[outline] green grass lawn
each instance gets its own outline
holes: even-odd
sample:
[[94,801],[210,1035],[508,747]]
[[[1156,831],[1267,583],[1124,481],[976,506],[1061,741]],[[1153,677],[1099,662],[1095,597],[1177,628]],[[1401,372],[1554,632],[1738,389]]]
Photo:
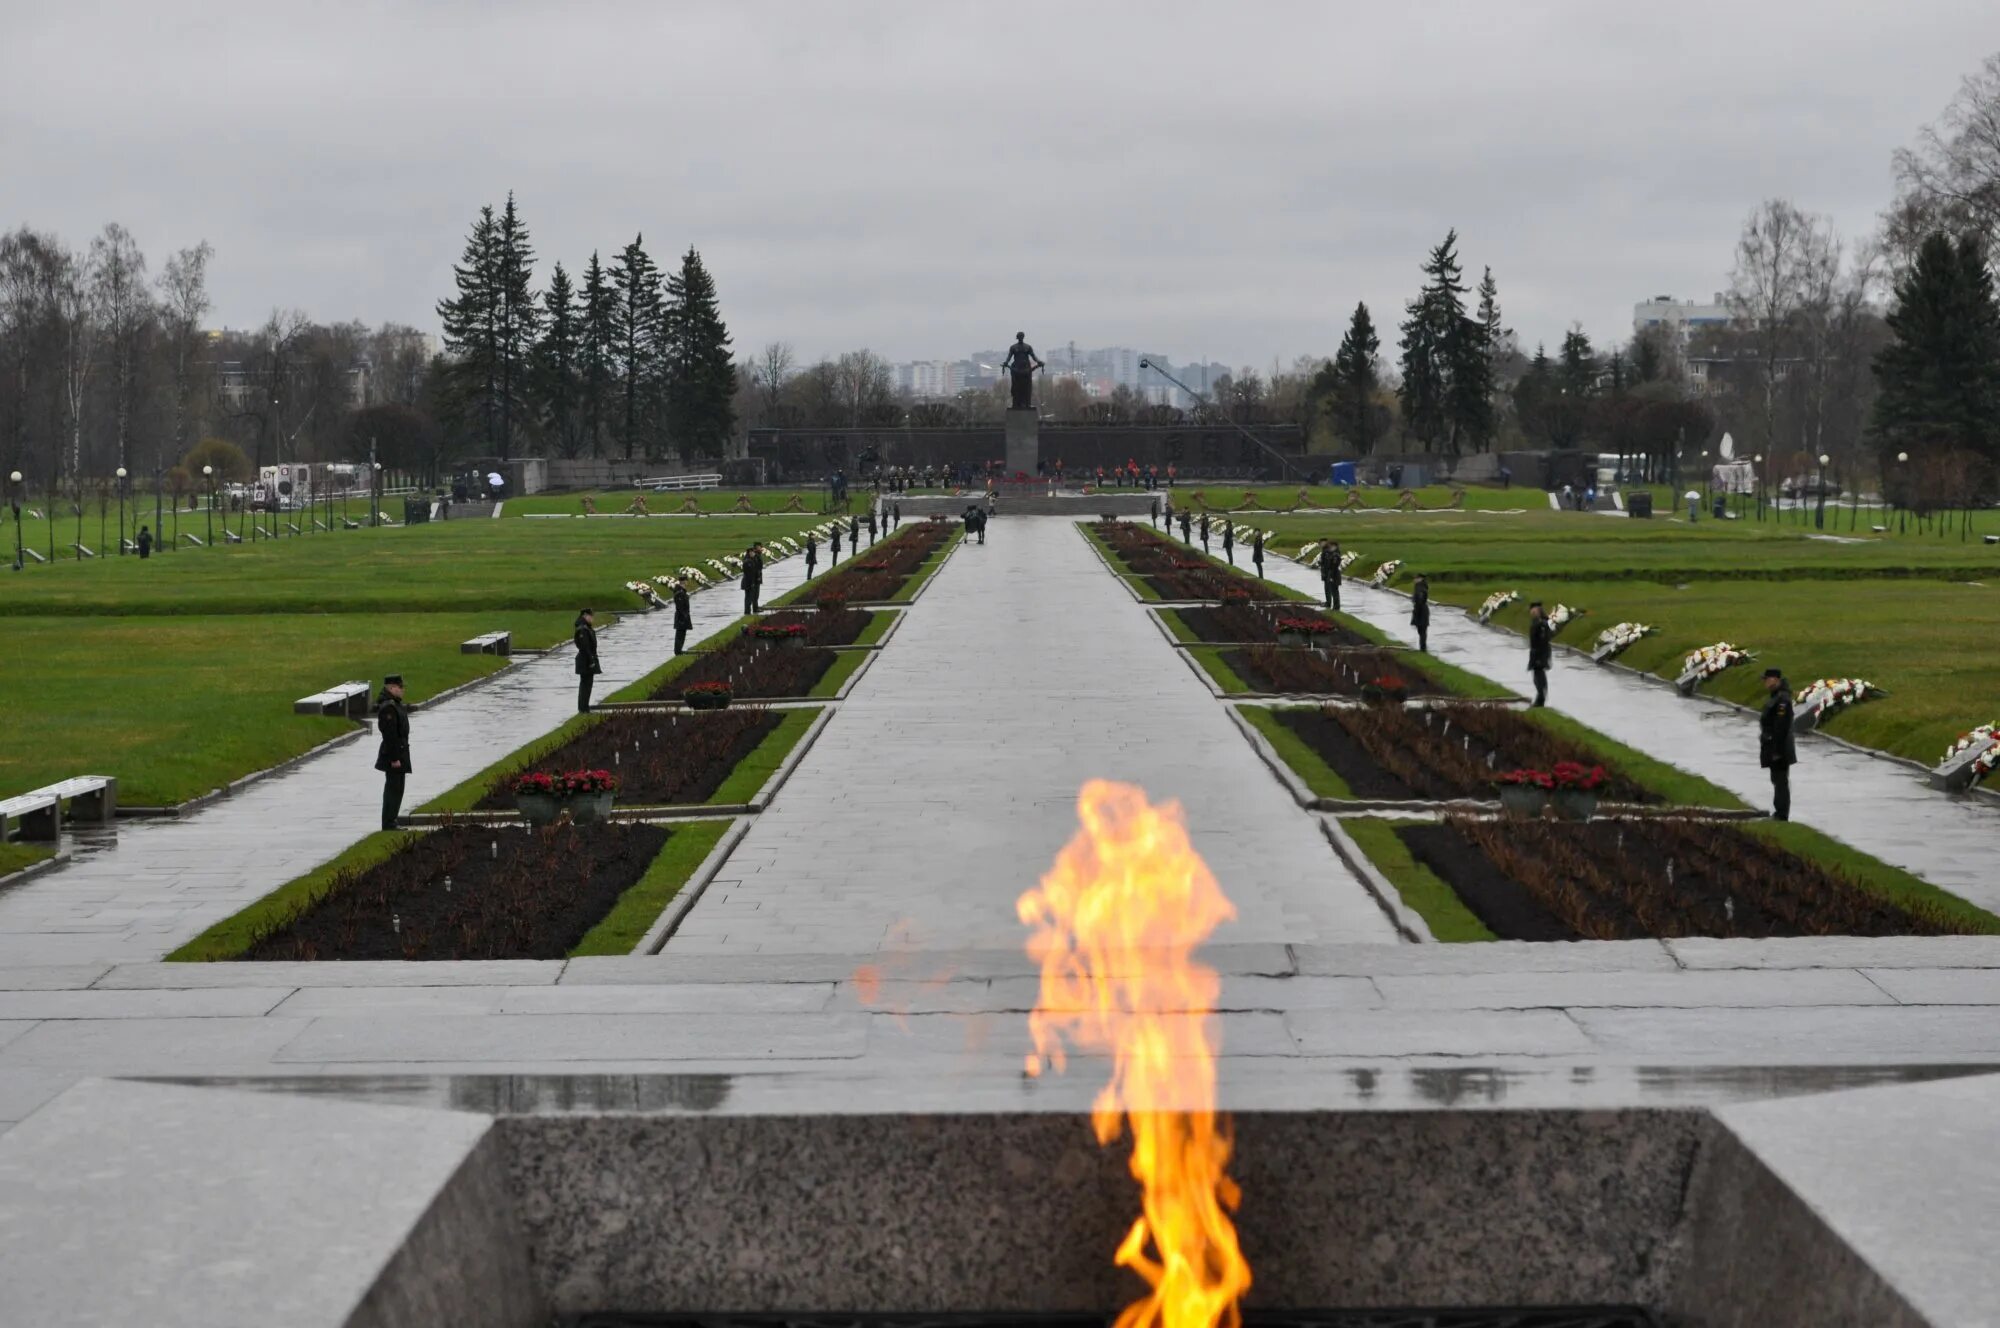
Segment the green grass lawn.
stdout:
[[1341,818],[1340,826],[1399,893],[1404,904],[1419,915],[1439,942],[1454,943],[1489,941],[1498,939],[1462,902],[1448,884],[1423,864],[1417,862],[1395,832],[1402,821],[1378,817]]
[[1984,585],[1944,581],[1858,579],[1841,582],[1699,581],[1684,590],[1647,581],[1514,581],[1442,587],[1434,592],[1438,600],[1475,608],[1490,590],[1516,589],[1522,598],[1495,614],[1492,623],[1525,632],[1527,601],[1537,596],[1588,610],[1557,637],[1557,642],[1590,648],[1598,632],[1622,621],[1644,622],[1660,629],[1623,652],[1617,662],[1669,678],[1678,676],[1686,653],[1724,639],[1758,655],[1756,663],[1727,670],[1703,685],[1703,693],[1747,704],[1762,704],[1761,668],[1782,666],[1796,689],[1819,677],[1861,677],[1886,689],[1889,695],[1846,708],[1823,726],[1827,734],[1934,765],[1950,742],[1969,727],[2000,718],[2000,580]]
[[0,796],[25,791],[75,774],[100,773],[119,777],[121,801],[131,805],[175,804],[289,758],[353,727],[350,720],[291,714],[293,700],[349,679],[378,683],[390,671],[405,675],[408,698],[417,702],[503,666],[499,656],[460,654],[459,642],[485,631],[509,627],[518,646],[536,646],[568,639],[572,620],[568,613],[494,613],[283,615],[56,617],[12,618],[0,623],[8,645],[8,664],[0,676]]
[[1243,705],[1236,711],[1270,743],[1279,756],[1317,797],[1352,800],[1352,790],[1338,774],[1289,727],[1279,720],[1274,707],[1257,705]]
[[38,843],[0,843],[0,877],[4,877],[53,856],[55,846]]
[[[165,957],[170,962],[214,962],[236,959],[251,948],[265,934],[325,895],[342,871],[363,870],[387,858],[420,832],[399,831],[373,833],[325,864],[285,884],[210,928]],[[629,953],[727,831],[728,820],[674,823],[667,841],[644,875],[621,895],[611,911],[570,952],[571,957]]]
[[[1172,497],[1176,511],[1184,507],[1198,514],[1201,510],[1232,513],[1251,494],[1267,508],[1291,508],[1298,500],[1300,485],[1245,487],[1184,482],[1173,490],[1159,490],[1163,498]],[[1546,494],[1539,489],[1515,487],[1507,489],[1473,486],[1466,488],[1466,507],[1479,510],[1498,510],[1547,508]],[[1308,507],[1341,509],[1347,503],[1349,490],[1345,486],[1307,485]],[[1393,508],[1401,502],[1402,489],[1378,486],[1362,486],[1358,490],[1365,508]],[[1414,490],[1420,508],[1445,508],[1453,502],[1455,492],[1447,486],[1437,485]],[[1259,513],[1254,509],[1241,513],[1243,520],[1255,520]]]
[[[575,716],[554,731],[524,745],[418,808],[425,813],[470,813],[492,788],[558,749],[589,728],[603,721],[603,712]],[[802,707],[782,712],[779,726],[745,757],[705,803],[717,806],[746,803],[762,787],[802,738],[822,709],[818,707]]]
[[582,499],[590,497],[601,515],[626,512],[635,497],[644,496],[649,512],[655,516],[681,513],[686,499],[693,497],[703,513],[720,514],[732,512],[742,498],[748,498],[752,507],[760,513],[782,513],[795,496],[808,515],[839,510],[865,511],[867,499],[859,490],[850,491],[848,509],[837,509],[830,505],[830,492],[824,488],[777,489],[773,488],[671,491],[657,493],[632,487],[554,492],[505,499],[501,519],[534,515],[583,515]]
[[412,527],[334,533],[226,548],[190,549],[141,561],[134,557],[34,566],[4,582],[0,614],[128,614],[391,613],[531,609],[622,608],[634,601],[623,585],[727,553],[739,553],[753,541],[804,533],[818,518],[795,515],[787,518],[718,517],[700,521],[551,521],[459,520]]

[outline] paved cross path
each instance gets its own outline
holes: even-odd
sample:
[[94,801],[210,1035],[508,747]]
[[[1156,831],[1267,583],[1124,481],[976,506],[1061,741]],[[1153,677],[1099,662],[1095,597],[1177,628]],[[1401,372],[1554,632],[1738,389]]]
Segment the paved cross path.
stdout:
[[[1917,769],[1812,735],[1798,739],[1800,763],[1792,772],[1793,818],[1988,909],[2000,912],[2000,876],[1990,861],[2000,841],[2000,805],[1988,799],[1951,797],[1931,789]],[[1759,766],[1755,718],[1718,700],[1681,698],[1669,687],[1558,649],[1551,670],[1548,704],[1607,735],[1723,786],[1756,807],[1770,806],[1769,778]],[[1465,613],[1435,604],[1428,637],[1435,657],[1528,693],[1525,637],[1477,622]],[[1414,643],[1407,597],[1349,582],[1343,586],[1343,609],[1403,642]],[[1318,572],[1281,557],[1266,562],[1272,579],[1318,595]],[[1575,625],[1576,641],[1594,639],[1595,629]]]
[[[72,837],[74,861],[0,892],[0,964],[156,960],[211,925],[332,857],[378,826],[382,777],[373,768],[377,745],[371,733],[316,755],[180,819],[121,822],[108,834],[85,830]],[[549,655],[517,664],[494,679],[412,715],[413,763],[404,806],[413,809],[575,714],[574,652],[566,646]],[[650,671],[672,655],[672,612],[634,612],[602,632],[599,699]],[[691,597],[695,624],[689,640],[704,638],[741,616],[741,591],[731,582]],[[766,574],[771,599],[803,579],[802,558],[774,562]],[[273,712],[269,723],[284,724],[289,716]]]
[[1136,782],[1155,800],[1180,799],[1194,841],[1240,914],[1216,936],[1218,942],[1396,942],[1386,917],[1233,725],[1225,707],[1204,688],[1067,517],[1002,517],[991,524],[987,545],[962,547],[944,565],[767,811],[760,816],[666,947],[667,956],[713,953],[887,953],[1019,948],[1024,935],[1014,900],[1038,880],[1076,829],[1076,792],[1092,776]]

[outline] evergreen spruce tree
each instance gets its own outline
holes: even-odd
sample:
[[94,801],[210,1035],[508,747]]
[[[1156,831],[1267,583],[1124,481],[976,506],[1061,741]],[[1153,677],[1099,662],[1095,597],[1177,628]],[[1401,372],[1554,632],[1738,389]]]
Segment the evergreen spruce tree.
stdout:
[[2000,461],[2000,308],[1983,250],[1976,237],[1966,236],[1955,244],[1943,234],[1932,234],[1921,244],[1915,264],[1897,286],[1895,307],[1885,320],[1896,338],[1875,357],[1874,372],[1880,386],[1871,427],[1885,451],[1936,452],[1963,449],[1981,453],[1990,461]]
[[1403,324],[1403,383],[1399,390],[1406,426],[1429,451],[1438,440],[1456,433],[1447,402],[1452,368],[1465,357],[1464,292],[1455,247],[1455,228],[1433,249],[1422,268],[1428,280],[1416,300],[1405,307],[1409,316]]
[[544,332],[536,347],[533,365],[533,394],[540,407],[540,428],[564,458],[577,457],[583,440],[581,405],[582,319],[571,280],[560,261],[553,268],[548,289],[544,295]]
[[491,205],[481,207],[459,264],[454,267],[455,296],[437,304],[448,357],[445,382],[447,407],[462,429],[477,429],[489,452],[496,450],[500,398],[499,293],[497,227]]
[[1543,346],[1539,344],[1526,372],[1515,385],[1513,393],[1516,414],[1524,434],[1530,439],[1539,441],[1551,438],[1552,402],[1560,395],[1553,365]]
[[1588,337],[1579,329],[1573,329],[1564,335],[1560,350],[1560,362],[1554,375],[1557,392],[1546,408],[1551,443],[1557,448],[1574,448],[1581,442],[1590,401],[1596,395],[1599,365]]
[[532,289],[534,255],[526,225],[520,218],[510,190],[494,236],[496,320],[495,346],[498,382],[498,425],[495,454],[503,459],[512,455],[517,424],[534,418],[536,412],[529,398],[530,384],[529,361],[535,345],[541,311]]
[[716,288],[697,251],[691,247],[684,256],[680,270],[668,280],[666,359],[669,378],[667,404],[670,431],[683,459],[722,456],[734,427],[735,366],[730,351],[730,337],[720,314]]
[[585,273],[582,294],[580,341],[580,411],[582,431],[592,457],[602,457],[612,408],[611,393],[617,374],[615,313],[618,299],[594,250]]
[[1330,368],[1331,410],[1336,431],[1360,456],[1371,452],[1379,432],[1374,402],[1378,384],[1376,361],[1380,343],[1365,302],[1358,304]]
[[619,253],[610,272],[613,296],[613,354],[619,394],[620,440],[627,460],[643,444],[649,457],[654,455],[653,442],[656,413],[653,403],[657,389],[663,313],[659,273],[644,250],[642,234]]

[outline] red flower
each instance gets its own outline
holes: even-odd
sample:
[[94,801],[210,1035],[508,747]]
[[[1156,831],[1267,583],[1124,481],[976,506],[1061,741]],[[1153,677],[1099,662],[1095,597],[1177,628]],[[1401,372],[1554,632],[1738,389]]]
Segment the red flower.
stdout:
[[1287,617],[1278,619],[1276,626],[1278,631],[1308,634],[1324,634],[1332,631],[1334,625],[1321,617]]

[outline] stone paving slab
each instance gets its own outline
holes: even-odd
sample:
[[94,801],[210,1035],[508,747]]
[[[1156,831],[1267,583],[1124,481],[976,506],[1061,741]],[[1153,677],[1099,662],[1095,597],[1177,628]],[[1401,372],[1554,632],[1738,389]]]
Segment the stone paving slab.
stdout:
[[986,545],[959,546],[769,809],[756,821],[665,949],[668,956],[1015,948],[1022,939],[1014,901],[1037,881],[1076,829],[1076,791],[1093,776],[1138,782],[1155,801],[1177,797],[1186,809],[1190,835],[1239,910],[1219,940],[1395,942],[1395,933],[1380,908],[1236,733],[1226,712],[1195,680],[1070,521],[1048,516],[996,520]]
[[[312,869],[377,828],[382,778],[373,768],[376,744],[371,734],[318,753],[183,818],[120,822],[108,830],[80,829],[68,864],[0,892],[0,964],[154,960],[283,883]],[[422,709],[412,717],[413,770],[404,807],[412,810],[536,736],[554,729],[575,713],[574,653],[562,647],[509,668],[481,685]],[[672,657],[672,614],[633,612],[603,632],[597,695],[606,696]],[[740,617],[741,591],[727,585],[693,595],[694,640],[705,638]],[[802,558],[776,562],[766,574],[771,597],[803,579]]]
[[1422,1056],[1444,1056],[1482,1058],[1500,1056],[1586,1056],[1594,1050],[1591,1040],[1563,1010],[1441,1010],[1299,1011],[1283,1017],[1303,1053],[1309,1056],[1363,1058]]
[[864,1048],[866,1022],[854,1016],[794,1013],[782,1016],[711,1014],[597,1014],[419,1016],[380,1020],[350,1015],[313,1019],[272,1058],[275,1064],[354,1061],[499,1060],[547,1061],[621,1059],[641,1062],[701,1058],[747,1061],[770,1057],[806,1059],[859,1056]]
[[[1798,737],[1799,764],[1792,771],[1793,818],[1993,911],[2000,912],[2000,876],[1990,866],[1993,847],[2000,842],[2000,800],[1956,798],[1931,790],[1922,771],[1812,734]],[[1550,675],[1549,705],[1609,736],[1708,779],[1762,809],[1770,806],[1769,776],[1759,767],[1756,717],[1713,699],[1681,699],[1671,687],[1621,669],[1599,666],[1572,651],[1556,651]],[[1435,604],[1429,634],[1433,656],[1518,690],[1527,686],[1525,637],[1498,627],[1479,624],[1463,611]],[[1403,643],[1414,643],[1407,597],[1348,581],[1343,588],[1343,609]],[[1319,572],[1282,557],[1267,562],[1270,579],[1319,596]]]

